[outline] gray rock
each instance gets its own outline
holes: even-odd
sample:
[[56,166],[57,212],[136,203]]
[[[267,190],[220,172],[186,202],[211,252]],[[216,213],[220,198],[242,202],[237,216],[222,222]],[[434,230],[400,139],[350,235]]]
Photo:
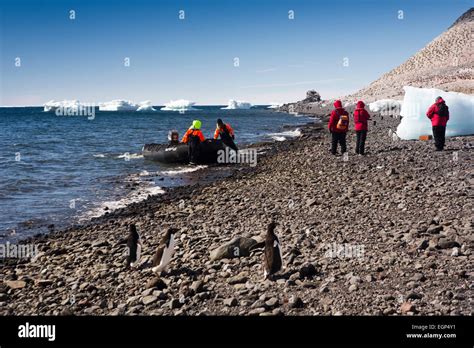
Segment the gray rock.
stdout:
[[153,303],[157,301],[158,299],[159,298],[153,295],[149,295],[147,296],[146,296],[142,298],[142,302],[144,305],[148,305]]
[[238,305],[238,300],[233,297],[231,298],[225,299],[223,303],[224,303],[224,305],[229,307],[233,307]]
[[457,242],[453,240],[449,240],[444,238],[440,238],[437,244],[437,247],[441,249],[448,249],[456,247],[461,247],[461,245]]
[[288,303],[290,308],[302,308],[304,307],[304,303],[302,299],[300,297],[296,296],[292,295],[294,296],[291,296]]
[[210,257],[211,261],[214,261],[222,259],[229,259],[239,257],[246,257],[250,255],[251,248],[258,244],[256,240],[252,238],[240,237],[236,237],[229,242],[215,249],[210,252]]
[[318,274],[315,266],[313,264],[309,263],[304,265],[303,265],[299,271],[300,280],[301,279],[311,278]]
[[147,282],[146,287],[148,289],[152,289],[152,288],[160,290],[167,288],[167,284],[159,277],[155,277],[153,278]]
[[236,284],[245,283],[248,281],[248,277],[246,272],[241,272],[235,276],[228,279],[228,283],[232,285]]
[[196,281],[195,281],[191,284],[190,289],[196,294],[201,292],[204,291],[204,285],[203,281],[198,280]]

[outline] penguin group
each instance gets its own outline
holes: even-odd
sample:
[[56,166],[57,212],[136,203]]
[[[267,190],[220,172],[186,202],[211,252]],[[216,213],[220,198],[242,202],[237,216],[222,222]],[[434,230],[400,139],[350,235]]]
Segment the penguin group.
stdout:
[[[280,243],[275,231],[277,225],[275,221],[271,221],[267,228],[264,245],[264,261],[263,266],[264,276],[264,280],[273,280],[275,275],[282,269],[282,260]],[[152,264],[152,271],[157,274],[161,274],[168,271],[168,267],[173,257],[175,245],[175,235],[179,230],[175,228],[168,228],[161,240],[153,257]],[[126,261],[126,266],[132,268],[137,267],[141,256],[142,244],[141,238],[134,223],[129,226],[129,234],[127,239],[128,255]]]

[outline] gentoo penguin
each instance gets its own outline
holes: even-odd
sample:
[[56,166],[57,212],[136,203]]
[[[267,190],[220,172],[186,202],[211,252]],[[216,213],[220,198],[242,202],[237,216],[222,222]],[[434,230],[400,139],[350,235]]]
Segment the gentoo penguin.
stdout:
[[174,228],[169,228],[161,240],[159,245],[153,258],[152,267],[153,265],[152,271],[155,273],[159,273],[167,270],[167,267],[170,262],[173,255],[174,251],[175,242],[174,235],[178,230]]
[[273,220],[268,226],[267,232],[265,240],[264,259],[264,279],[271,279],[275,273],[281,270],[282,266],[281,252],[278,238],[274,232],[276,224]]
[[135,267],[140,259],[142,246],[141,241],[141,239],[137,231],[135,224],[131,224],[130,227],[130,232],[127,241],[127,245],[129,249],[129,253],[127,257],[127,267],[132,266],[130,267]]

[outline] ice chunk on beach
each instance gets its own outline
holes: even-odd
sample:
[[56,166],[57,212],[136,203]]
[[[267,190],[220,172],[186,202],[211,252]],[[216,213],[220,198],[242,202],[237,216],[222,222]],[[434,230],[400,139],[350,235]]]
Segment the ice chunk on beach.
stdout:
[[233,100],[234,99],[230,99],[227,106],[220,109],[250,109],[252,106],[252,104],[248,102]]
[[99,104],[99,111],[136,111],[140,106],[139,104],[135,104],[134,102],[126,100],[122,100],[116,99],[118,100],[112,100],[112,101]]
[[162,110],[167,111],[185,111],[196,110],[198,109],[194,108],[195,102],[183,99],[178,99],[180,100],[173,100],[168,103],[166,103],[164,107],[160,109]]
[[369,107],[370,111],[375,112],[380,112],[383,114],[392,114],[390,115],[398,114],[401,108],[402,104],[403,103],[399,100],[391,99],[383,99],[375,101],[369,104]]
[[145,102],[141,102],[140,105],[136,111],[141,112],[152,112],[156,111],[151,104],[151,102],[149,101],[143,101]]
[[58,108],[62,108],[70,110],[78,110],[80,109],[82,104],[77,100],[67,100],[59,101],[51,100],[44,104],[44,112],[55,112]]
[[299,129],[285,131],[277,133],[269,133],[268,136],[277,141],[284,141],[288,139],[300,137],[302,135],[302,131],[298,128]]
[[447,136],[469,135],[474,134],[474,96],[455,92],[446,92],[438,89],[430,88],[420,88],[404,86],[405,94],[401,110],[402,119],[397,129],[397,135],[402,139],[417,139],[421,135],[427,135],[432,134],[432,129],[430,120],[426,117],[426,112],[430,106],[434,103],[436,97],[440,96],[445,100],[450,112],[450,118],[447,124],[446,133]]

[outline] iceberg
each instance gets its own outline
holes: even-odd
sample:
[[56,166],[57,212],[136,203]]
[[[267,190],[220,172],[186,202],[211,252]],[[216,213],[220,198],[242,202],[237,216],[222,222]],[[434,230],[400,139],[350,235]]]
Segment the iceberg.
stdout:
[[232,99],[228,101],[228,106],[226,107],[220,108],[224,110],[227,109],[250,109],[252,106],[252,104],[247,102],[239,101],[237,101]]
[[430,106],[434,103],[436,97],[440,96],[445,100],[450,112],[450,118],[447,124],[446,133],[447,136],[469,135],[474,134],[474,96],[455,92],[447,92],[433,88],[419,88],[408,86],[404,87],[405,93],[403,103],[401,109],[402,120],[397,129],[397,135],[402,139],[417,139],[421,135],[432,134],[432,129],[430,120],[426,117],[426,112]]
[[398,114],[402,106],[402,102],[400,100],[390,99],[382,99],[376,101],[369,104],[369,107],[370,111],[375,112],[380,112],[384,115],[391,115]]
[[156,111],[151,104],[151,102],[149,101],[143,101],[145,102],[141,102],[140,105],[136,111],[139,112],[152,112]]
[[44,111],[45,112],[56,112],[57,109],[62,108],[70,110],[79,110],[82,106],[82,104],[77,100],[67,100],[59,101],[51,100],[44,104],[43,103]]
[[171,102],[165,104],[165,106],[160,110],[167,111],[182,111],[199,110],[195,108],[194,109],[195,102],[190,101],[182,99],[178,99],[180,100],[169,101]]
[[127,100],[112,100],[112,101],[99,104],[99,111],[137,111],[137,109],[141,106],[139,105]]

